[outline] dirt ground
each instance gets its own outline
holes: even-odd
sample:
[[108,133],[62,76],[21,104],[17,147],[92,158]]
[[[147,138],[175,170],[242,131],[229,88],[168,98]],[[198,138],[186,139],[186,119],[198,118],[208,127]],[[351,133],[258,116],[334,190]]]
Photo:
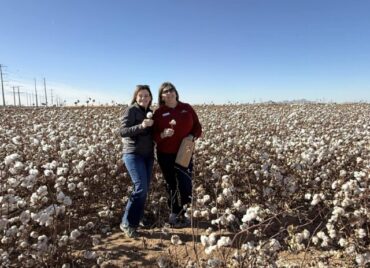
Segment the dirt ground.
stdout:
[[[186,265],[196,260],[197,256],[200,261],[208,259],[203,247],[200,243],[192,243],[200,240],[200,234],[204,233],[205,229],[198,229],[198,235],[190,228],[184,228],[180,229],[168,228],[169,233],[163,232],[161,228],[141,229],[139,238],[135,239],[126,238],[122,232],[117,228],[112,230],[112,234],[104,238],[101,238],[100,243],[93,248],[100,256],[104,256],[105,261],[99,267],[159,267],[158,262],[166,263],[171,265],[165,267],[186,267]],[[344,267],[357,267],[354,263],[339,252],[329,251],[326,252],[314,251],[301,252],[297,254],[286,251],[282,251],[279,255],[277,263],[278,267]],[[176,246],[171,243],[171,235],[178,235],[183,243]],[[229,255],[233,254],[234,249],[230,248]],[[217,257],[222,258],[221,254]]]

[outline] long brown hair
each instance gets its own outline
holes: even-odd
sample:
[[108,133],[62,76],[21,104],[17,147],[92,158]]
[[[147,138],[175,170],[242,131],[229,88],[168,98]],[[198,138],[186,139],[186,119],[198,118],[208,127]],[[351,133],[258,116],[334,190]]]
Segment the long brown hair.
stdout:
[[169,82],[166,82],[162,83],[159,89],[158,101],[158,105],[160,106],[165,104],[165,103],[162,99],[162,94],[165,89],[173,89],[175,91],[176,95],[176,101],[179,101],[179,96],[178,92],[173,84]]
[[151,99],[148,105],[148,109],[151,106],[153,98],[152,95],[150,88],[148,85],[137,85],[135,90],[133,94],[132,100],[131,101],[131,105],[135,103],[136,103],[136,99],[139,92],[139,91],[143,90],[147,90],[149,93]]

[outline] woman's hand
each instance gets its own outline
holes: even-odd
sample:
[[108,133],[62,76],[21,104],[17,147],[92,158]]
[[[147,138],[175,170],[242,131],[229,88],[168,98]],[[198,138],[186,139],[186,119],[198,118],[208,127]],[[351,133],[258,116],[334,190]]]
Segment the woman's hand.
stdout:
[[170,128],[166,128],[160,135],[162,139],[164,138],[173,136],[174,132],[174,129]]
[[146,128],[152,126],[154,121],[151,119],[144,119],[142,123],[141,122],[142,128]]

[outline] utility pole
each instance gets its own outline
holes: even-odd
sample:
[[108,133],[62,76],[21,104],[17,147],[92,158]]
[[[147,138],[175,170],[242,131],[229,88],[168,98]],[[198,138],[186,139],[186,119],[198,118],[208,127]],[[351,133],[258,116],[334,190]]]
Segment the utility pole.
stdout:
[[50,89],[50,94],[51,92],[50,96],[51,94],[51,106],[53,106],[53,89]]
[[21,106],[20,92],[19,89],[20,88],[18,85],[18,105]]
[[13,86],[13,92],[14,104],[14,108],[16,105],[16,99],[15,90],[15,86]]
[[0,63],[0,69],[1,81],[2,91],[3,105],[5,108],[5,96],[4,92],[3,77],[2,70],[2,66]]
[[34,79],[35,85],[35,93],[36,103],[36,107],[38,107],[38,102],[37,93],[36,80],[37,79]]
[[47,108],[48,105],[47,96],[46,85],[46,81],[44,77],[44,84],[45,98],[45,105]]
[[31,93],[31,106],[34,106],[35,101],[34,100],[34,95],[35,94]]

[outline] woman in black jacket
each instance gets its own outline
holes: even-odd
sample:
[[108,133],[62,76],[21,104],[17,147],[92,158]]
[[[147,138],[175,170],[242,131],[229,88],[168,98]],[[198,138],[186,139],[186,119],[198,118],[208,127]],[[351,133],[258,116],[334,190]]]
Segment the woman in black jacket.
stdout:
[[148,85],[137,85],[130,105],[124,112],[120,133],[123,138],[123,160],[134,185],[134,189],[129,199],[119,228],[130,238],[137,237],[137,228],[144,213],[144,207],[148,192],[151,178],[154,159],[153,148],[154,146],[152,134],[152,127],[153,123],[152,116],[152,111],[150,108],[152,101],[152,94]]

